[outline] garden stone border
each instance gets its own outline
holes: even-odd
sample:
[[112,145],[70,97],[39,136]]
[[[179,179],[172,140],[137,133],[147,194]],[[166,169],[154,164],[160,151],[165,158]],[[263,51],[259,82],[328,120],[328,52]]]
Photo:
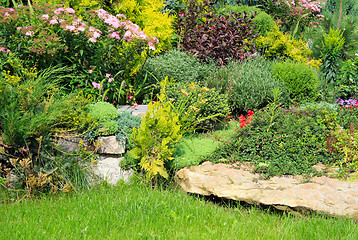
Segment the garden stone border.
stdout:
[[312,210],[329,214],[329,215],[350,217],[358,221],[358,181],[343,181],[324,176],[311,178],[309,182],[305,182],[305,179],[301,176],[293,176],[273,177],[267,180],[261,180],[259,174],[254,174],[243,168],[237,168],[228,164],[213,164],[210,162],[205,162],[199,166],[183,168],[176,173],[175,180],[186,192],[208,196],[213,195],[223,198],[246,202],[252,204],[261,205],[270,205],[280,210],[292,210],[306,212],[305,210]]

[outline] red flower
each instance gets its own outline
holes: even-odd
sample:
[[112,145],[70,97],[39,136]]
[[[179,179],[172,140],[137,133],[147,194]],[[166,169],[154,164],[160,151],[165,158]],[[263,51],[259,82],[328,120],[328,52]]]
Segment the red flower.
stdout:
[[184,13],[182,12],[178,15],[181,17],[185,16],[184,15]]
[[138,107],[138,105],[135,101],[133,105],[134,108]]
[[240,124],[240,128],[242,128],[246,126],[245,117],[246,116],[241,115],[239,118]]
[[227,119],[230,119],[231,118],[229,114],[227,117]]

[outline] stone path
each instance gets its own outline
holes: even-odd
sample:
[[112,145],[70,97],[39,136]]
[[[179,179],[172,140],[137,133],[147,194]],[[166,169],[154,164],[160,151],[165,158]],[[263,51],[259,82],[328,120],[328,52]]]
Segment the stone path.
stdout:
[[274,177],[268,180],[260,180],[258,174],[254,174],[246,169],[237,169],[230,165],[226,164],[216,164],[214,165],[210,162],[206,162],[201,165],[179,170],[176,175],[176,181],[186,192],[204,195],[214,195],[223,198],[246,202],[252,204],[256,204],[271,205],[280,210],[288,209],[299,210],[306,210],[308,209],[333,215],[351,217],[358,221],[358,181],[352,181],[348,182],[326,177],[314,177],[306,184],[302,176]]

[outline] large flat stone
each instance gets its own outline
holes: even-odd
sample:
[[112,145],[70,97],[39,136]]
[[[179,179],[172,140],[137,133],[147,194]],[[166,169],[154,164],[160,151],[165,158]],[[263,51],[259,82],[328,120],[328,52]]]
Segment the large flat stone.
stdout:
[[133,171],[131,170],[124,170],[120,168],[119,163],[123,158],[124,157],[99,156],[97,163],[93,168],[95,173],[100,179],[105,180],[110,184],[111,184],[115,185],[119,180],[123,180],[125,182],[129,182],[131,175],[132,177]]
[[117,140],[115,136],[108,136],[104,137],[98,137],[98,142],[100,145],[100,147],[98,149],[98,153],[103,154],[121,154],[125,153],[125,139],[119,140]]
[[261,180],[259,175],[244,169],[239,169],[227,164],[214,164],[206,162],[201,165],[195,167],[185,168],[178,171],[175,178],[177,183],[187,192],[204,195],[214,195],[223,198],[246,202],[253,204],[258,204],[271,205],[279,209],[289,208],[296,210],[308,209],[333,215],[350,217],[358,220],[358,181],[347,182],[327,177],[314,177],[307,183],[304,182],[302,176],[294,176],[276,177],[266,180]]

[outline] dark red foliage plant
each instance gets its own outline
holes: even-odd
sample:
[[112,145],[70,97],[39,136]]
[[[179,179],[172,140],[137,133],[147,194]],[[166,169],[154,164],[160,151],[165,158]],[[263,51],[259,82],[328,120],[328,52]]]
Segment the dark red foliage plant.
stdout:
[[177,19],[177,30],[180,37],[179,43],[179,47],[186,51],[198,56],[205,61],[208,57],[216,60],[220,65],[224,65],[231,59],[245,59],[256,52],[253,39],[257,37],[252,30],[256,28],[252,20],[255,17],[256,13],[252,12],[251,14],[245,13],[234,13],[230,12],[228,16],[216,14],[213,8],[213,3],[209,0],[198,3],[198,1],[190,0],[185,11],[180,14]]

